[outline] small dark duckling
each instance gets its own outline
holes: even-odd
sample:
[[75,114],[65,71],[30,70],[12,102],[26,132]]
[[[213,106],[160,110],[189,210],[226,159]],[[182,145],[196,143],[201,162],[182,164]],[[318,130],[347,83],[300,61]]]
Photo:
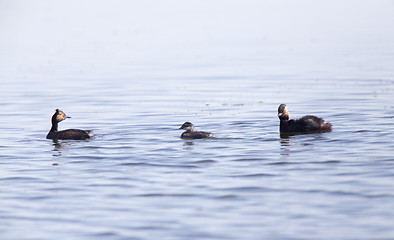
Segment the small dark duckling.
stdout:
[[58,123],[66,119],[67,118],[72,118],[68,116],[67,117],[65,113],[64,112],[58,109],[56,109],[51,121],[52,121],[52,127],[46,137],[48,139],[59,139],[84,140],[93,137],[94,134],[90,131],[88,131],[77,129],[69,129],[61,131],[58,131]]
[[189,122],[185,122],[179,129],[183,129],[186,130],[186,131],[182,133],[181,138],[188,139],[194,139],[209,138],[213,138],[214,136],[212,133],[208,132],[198,131],[194,131],[194,126],[193,124]]
[[332,126],[330,123],[326,122],[321,118],[311,115],[307,115],[299,119],[293,119],[289,120],[289,113],[286,104],[281,104],[278,108],[278,117],[280,120],[280,133],[289,133],[293,132],[294,133],[323,132],[328,132],[332,130]]

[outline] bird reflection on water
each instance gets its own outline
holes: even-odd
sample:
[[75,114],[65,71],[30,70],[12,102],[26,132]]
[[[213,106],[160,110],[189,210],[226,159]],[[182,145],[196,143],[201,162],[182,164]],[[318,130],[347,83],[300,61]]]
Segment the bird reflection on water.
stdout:
[[192,147],[196,144],[194,142],[190,141],[185,141],[183,144],[183,149],[186,150],[191,150],[195,149]]
[[52,144],[54,148],[53,151],[56,152],[52,155],[55,157],[59,157],[63,156],[63,154],[64,142],[62,142],[56,139],[53,139],[53,144]]
[[283,156],[287,156],[286,157],[290,156],[290,150],[291,152],[290,146],[291,146],[290,142],[291,144],[291,139],[290,137],[284,138],[281,136],[280,145],[281,143],[281,153],[279,153]]

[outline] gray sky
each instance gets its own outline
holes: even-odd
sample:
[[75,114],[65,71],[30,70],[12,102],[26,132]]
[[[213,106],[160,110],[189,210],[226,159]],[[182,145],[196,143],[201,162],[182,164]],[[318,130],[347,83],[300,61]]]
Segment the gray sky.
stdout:
[[[374,46],[381,44],[392,51],[394,47],[394,0],[368,0],[324,1],[304,0],[300,1],[282,0],[248,0],[244,1],[226,0],[207,1],[203,0],[194,1],[170,0],[165,1],[127,0],[102,1],[92,0],[69,0],[65,1],[55,0],[0,0],[0,62],[13,63],[42,63],[51,62],[60,63],[70,62],[85,64],[94,61],[106,63],[119,63],[131,61],[175,61],[180,59],[197,58],[202,55],[220,58],[223,54],[238,55],[243,58],[252,55],[255,48],[256,54],[271,54],[277,48],[278,54],[283,54],[287,51],[293,51],[300,54],[322,55],[335,53],[338,49],[351,48],[355,45],[373,42]],[[249,50],[242,46],[250,46]]]

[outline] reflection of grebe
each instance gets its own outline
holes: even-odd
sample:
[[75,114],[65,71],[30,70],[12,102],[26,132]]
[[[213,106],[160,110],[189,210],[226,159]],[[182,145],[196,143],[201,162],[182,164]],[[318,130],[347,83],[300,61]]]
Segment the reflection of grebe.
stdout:
[[281,146],[280,150],[281,148],[280,155],[282,156],[289,157],[291,152],[291,138],[285,137],[287,138],[283,138],[281,135],[280,146]]
[[62,110],[56,109],[55,113],[52,117],[52,127],[46,137],[48,139],[63,139],[80,140],[84,140],[93,137],[93,133],[91,131],[87,131],[78,129],[69,129],[61,131],[58,131],[58,123],[70,117],[66,115]]
[[278,117],[280,120],[280,133],[297,133],[320,132],[327,132],[332,130],[332,125],[326,122],[321,118],[315,117],[317,116],[307,115],[299,119],[293,119],[289,120],[289,113],[285,104],[281,104],[278,108]]
[[183,134],[182,132],[181,138],[190,139],[196,139],[207,138],[211,138],[215,136],[212,133],[208,132],[198,131],[194,131],[194,126],[193,124],[189,122],[185,122],[179,129],[183,129],[186,130]]
[[59,139],[53,139],[53,145],[54,147],[53,151],[57,153],[52,155],[58,157],[59,157],[63,155],[62,153],[62,149],[63,147],[62,143],[57,140]]
[[281,146],[284,147],[290,147],[291,146],[290,143],[291,139],[289,138],[283,138],[280,142]]

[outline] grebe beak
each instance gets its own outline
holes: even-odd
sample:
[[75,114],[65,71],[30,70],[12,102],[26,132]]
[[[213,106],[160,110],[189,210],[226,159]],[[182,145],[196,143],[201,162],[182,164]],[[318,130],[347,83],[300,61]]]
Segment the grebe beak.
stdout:
[[66,116],[66,118],[72,118],[70,116]]

